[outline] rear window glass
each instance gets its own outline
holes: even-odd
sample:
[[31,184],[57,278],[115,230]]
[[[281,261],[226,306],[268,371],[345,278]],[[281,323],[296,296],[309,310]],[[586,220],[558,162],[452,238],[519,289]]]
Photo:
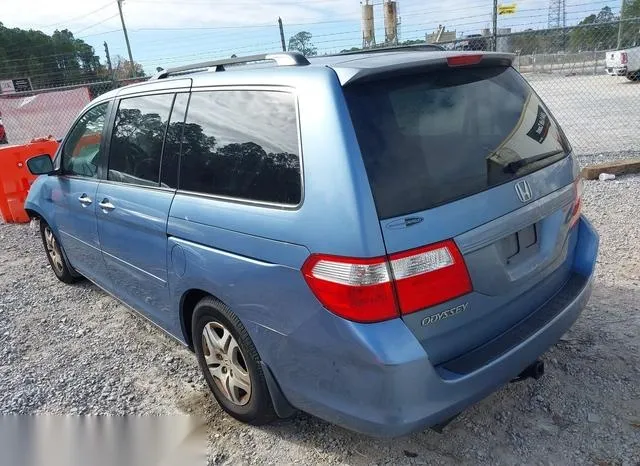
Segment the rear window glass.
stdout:
[[431,208],[485,190],[544,167],[564,157],[571,150],[548,110],[521,76],[511,67],[475,68],[445,69],[429,73],[355,84],[346,88],[345,93],[380,218],[385,219]]

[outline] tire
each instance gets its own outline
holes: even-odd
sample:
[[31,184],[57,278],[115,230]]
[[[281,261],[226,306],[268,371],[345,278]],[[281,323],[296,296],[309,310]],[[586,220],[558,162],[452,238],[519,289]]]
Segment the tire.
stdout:
[[258,353],[245,328],[238,318],[221,302],[211,297],[200,300],[195,309],[192,320],[192,333],[194,349],[202,372],[215,398],[224,411],[239,421],[254,425],[264,425],[277,418],[270,396]]
[[66,259],[66,255],[59,241],[49,226],[44,220],[40,220],[40,231],[46,255],[50,265],[54,273],[59,280],[67,284],[71,284],[77,282],[80,278],[79,274],[71,268]]
[[626,78],[631,81],[636,81],[640,80],[640,72],[634,72],[636,73],[631,73],[626,75]]

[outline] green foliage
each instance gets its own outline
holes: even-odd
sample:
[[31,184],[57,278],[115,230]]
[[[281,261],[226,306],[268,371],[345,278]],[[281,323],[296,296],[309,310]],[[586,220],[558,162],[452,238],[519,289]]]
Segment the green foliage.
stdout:
[[296,34],[289,39],[289,43],[288,48],[289,51],[298,51],[305,56],[310,57],[317,55],[317,48],[311,43],[312,34],[306,31],[301,31]]
[[623,21],[621,33],[621,48],[636,46],[640,45],[640,0],[625,0],[623,4],[622,13],[622,17]]
[[416,39],[414,40],[407,40],[400,43],[399,45],[404,46],[409,46],[414,45],[425,44],[426,42],[425,40],[421,39]]
[[95,53],[94,49],[83,41],[75,38],[69,30],[56,31],[50,36],[35,30],[24,30],[17,28],[9,29],[0,22],[0,79],[25,78],[31,78],[33,88],[41,88],[68,85],[97,80],[106,77],[106,72]]
[[361,51],[362,49],[358,47],[353,47],[349,49],[344,49],[340,51],[340,53],[344,53],[353,52]]
[[578,27],[573,30],[570,35],[569,45],[570,51],[601,50],[615,48],[617,44],[618,28],[618,17],[614,16],[610,7],[606,6],[596,15],[593,14],[588,16],[579,23]]
[[[510,38],[513,50],[525,55],[539,53],[578,52],[614,49],[618,47],[619,17],[615,15],[609,6],[604,6],[598,14],[592,14],[586,17],[576,26],[564,29],[542,30],[531,30],[515,33]],[[624,5],[622,26],[620,38],[620,47],[629,47],[640,43],[640,0],[627,0]]]
[[142,65],[134,61],[132,68],[131,62],[118,55],[114,57],[113,71],[115,78],[119,80],[124,80],[137,77],[144,77],[145,75]]

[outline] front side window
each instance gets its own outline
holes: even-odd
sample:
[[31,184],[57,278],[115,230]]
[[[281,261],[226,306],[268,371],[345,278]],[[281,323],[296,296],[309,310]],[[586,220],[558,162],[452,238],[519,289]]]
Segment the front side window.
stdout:
[[129,98],[121,101],[117,111],[109,153],[108,180],[147,186],[159,186],[161,158],[165,132],[174,98],[174,94],[162,94]]
[[62,164],[63,172],[68,175],[79,176],[93,178],[97,178],[97,171],[101,158],[101,147],[103,131],[105,123],[108,106],[108,101],[96,106],[89,110],[83,115],[70,132],[64,145],[62,152]]
[[292,93],[273,91],[233,90],[192,93],[183,133],[180,173],[180,189],[190,191],[246,200],[292,205],[298,205],[301,199],[301,175],[295,97]]

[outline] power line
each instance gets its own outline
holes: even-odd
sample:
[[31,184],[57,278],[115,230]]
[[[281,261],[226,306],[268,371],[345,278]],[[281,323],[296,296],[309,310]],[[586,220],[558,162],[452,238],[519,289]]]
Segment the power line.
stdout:
[[[315,44],[330,44],[335,45],[354,41],[351,37],[344,37],[352,35],[359,40],[360,30],[353,30],[336,32],[324,34],[315,34],[313,39],[322,38],[331,38],[330,40],[314,41]],[[140,61],[148,62],[152,60],[162,60],[181,61],[188,57],[197,56],[210,56],[216,53],[220,53],[225,50],[234,51],[248,49],[261,46],[264,47],[272,42],[267,42],[263,41],[258,44],[225,49],[203,53],[173,56],[169,58],[153,57],[148,57]],[[486,23],[485,15],[470,15],[456,18],[454,26],[457,28],[477,25]],[[544,8],[530,9],[519,10],[522,12],[539,12],[542,13],[538,15],[518,16],[522,20],[544,18]],[[414,29],[406,30],[405,33],[424,33],[427,29],[423,23]],[[59,60],[63,60],[66,54],[53,54],[48,57],[54,57],[51,63],[57,64]],[[571,9],[587,5],[593,7],[602,2],[591,2],[571,5]],[[521,24],[511,24],[512,27],[525,26],[530,26],[539,24],[543,24],[543,20],[535,23],[529,22]],[[425,16],[424,14],[418,14],[419,11],[433,11],[422,9],[403,17],[410,18]],[[570,11],[571,15],[576,15],[584,13],[591,13],[594,9],[588,10]],[[112,18],[113,16],[88,26],[81,30],[87,30]],[[264,25],[273,29],[269,33],[272,37],[277,38],[275,25]],[[14,62],[29,61],[31,57],[27,58],[11,59],[6,61]],[[250,28],[254,28],[257,26],[236,26],[232,29],[243,30]],[[472,22],[458,23],[458,21],[465,19],[478,19],[478,21]],[[229,34],[222,37],[237,37],[244,34],[238,33]],[[151,41],[146,43],[149,44],[164,42],[163,46],[166,47],[165,41]],[[315,23],[298,23],[301,24],[321,24],[327,22],[317,22]],[[120,31],[114,30],[103,33],[105,34]],[[218,28],[206,28],[215,32]],[[84,37],[102,34],[100,33],[84,36]],[[193,40],[193,35],[186,39]],[[194,28],[185,28],[188,30],[194,30]],[[335,38],[341,36],[340,40]],[[216,39],[220,39],[219,35]]]
[[79,33],[87,30],[104,23],[118,16],[118,13],[115,14],[102,20],[76,31],[76,33]]
[[[277,49],[278,42],[275,40],[267,44],[261,43],[240,47],[234,47],[202,53],[198,53],[169,57],[164,58],[160,57],[150,57],[146,58],[141,62],[151,62],[172,63],[184,61],[188,59],[200,57],[216,58],[226,51],[231,52],[255,48],[267,49],[267,45],[273,45],[273,50]],[[332,37],[345,34],[354,34],[353,38],[348,37],[339,39],[333,39],[321,41],[313,41],[314,45],[325,44],[331,44],[337,47],[339,44],[354,43],[354,39],[359,39],[359,31],[346,31],[339,33],[327,34],[326,37]],[[539,21],[535,22],[528,21],[514,25],[515,27],[520,26],[524,26],[541,25],[546,24],[547,15],[543,8],[540,15],[531,15],[520,19],[525,20],[531,20],[541,18]],[[483,20],[464,23],[457,25],[463,27],[487,23]],[[424,27],[408,30],[407,33],[420,32],[424,32]]]
[[48,28],[63,24],[66,24],[77,21],[76,20],[85,18],[102,10],[112,5],[112,2],[109,2],[96,9],[78,16],[70,19],[65,20],[55,23],[49,25],[41,26],[35,26],[41,28]]

